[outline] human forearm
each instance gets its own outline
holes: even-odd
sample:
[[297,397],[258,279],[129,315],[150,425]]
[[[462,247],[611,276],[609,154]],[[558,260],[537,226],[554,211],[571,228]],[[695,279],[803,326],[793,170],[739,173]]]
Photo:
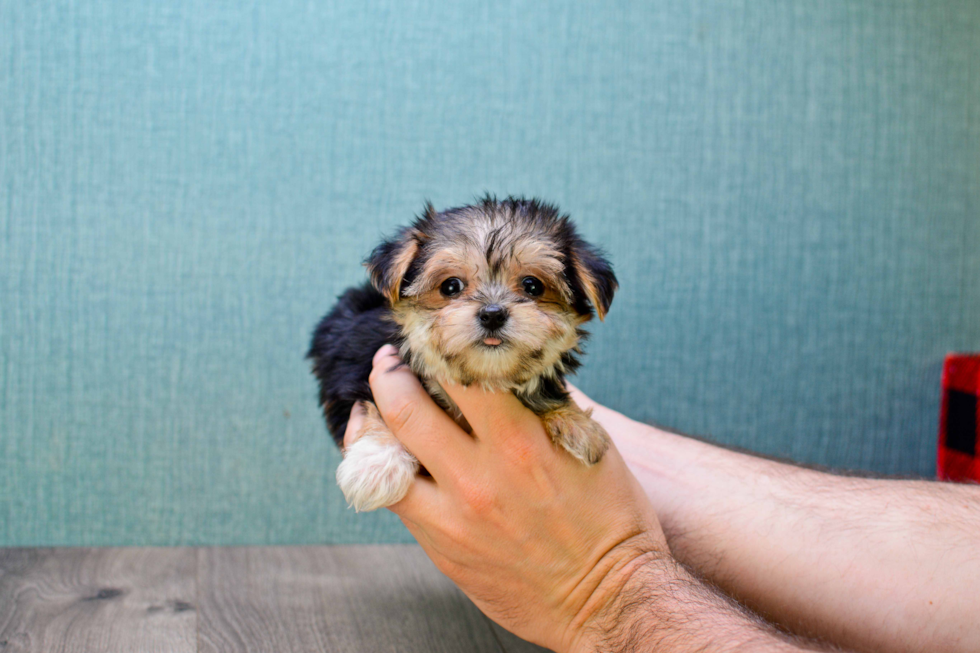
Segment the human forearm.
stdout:
[[639,424],[598,406],[595,415],[606,427],[657,510],[674,555],[748,605],[789,628],[859,649],[907,651],[924,650],[980,650],[980,634],[975,616],[980,610],[975,589],[980,581],[980,567],[976,561],[980,531],[979,488],[913,481],[883,481],[840,477],[741,454]]
[[613,651],[624,653],[654,650],[665,653],[755,651],[765,653],[826,650],[815,643],[786,635],[692,574],[668,556],[650,556],[630,567],[609,589],[599,586],[595,595],[607,594],[610,598],[607,605],[581,630],[582,636],[570,650],[582,653]]

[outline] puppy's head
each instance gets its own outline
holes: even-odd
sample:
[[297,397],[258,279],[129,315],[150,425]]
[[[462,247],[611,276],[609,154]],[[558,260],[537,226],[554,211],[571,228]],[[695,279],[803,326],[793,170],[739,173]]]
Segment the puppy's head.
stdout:
[[367,262],[374,286],[389,299],[405,340],[403,350],[418,373],[466,384],[477,382],[489,387],[512,387],[564,370],[563,355],[575,349],[583,333],[577,328],[597,313],[602,320],[609,308],[618,284],[610,265],[600,252],[579,237],[567,216],[560,215],[555,207],[532,200],[509,198],[501,202],[487,196],[480,204],[436,212],[430,204],[414,224],[377,247]]

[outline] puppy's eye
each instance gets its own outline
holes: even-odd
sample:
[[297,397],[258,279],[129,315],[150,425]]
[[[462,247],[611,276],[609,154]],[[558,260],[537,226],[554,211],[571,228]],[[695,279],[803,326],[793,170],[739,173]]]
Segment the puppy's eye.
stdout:
[[454,297],[460,294],[463,289],[463,283],[459,278],[453,277],[445,280],[441,285],[440,290],[443,295],[447,297]]
[[538,279],[532,276],[527,276],[522,281],[522,285],[525,292],[531,296],[539,296],[543,294],[544,290],[544,284]]

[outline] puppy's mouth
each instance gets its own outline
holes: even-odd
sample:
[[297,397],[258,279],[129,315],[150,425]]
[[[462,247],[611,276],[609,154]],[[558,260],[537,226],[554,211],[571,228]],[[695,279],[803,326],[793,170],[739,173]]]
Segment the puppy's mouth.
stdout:
[[503,339],[496,337],[487,337],[482,341],[484,345],[491,347],[497,347],[503,344]]

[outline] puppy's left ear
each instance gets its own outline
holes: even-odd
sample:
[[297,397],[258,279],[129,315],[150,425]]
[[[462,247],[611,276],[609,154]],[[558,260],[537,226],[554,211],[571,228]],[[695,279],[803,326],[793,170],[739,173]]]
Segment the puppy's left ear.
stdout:
[[365,265],[368,269],[373,285],[381,293],[393,304],[399,300],[403,281],[412,263],[418,255],[420,248],[419,232],[411,226],[402,229],[395,237],[382,243],[376,247],[366,261]]
[[[572,283],[577,295],[583,295],[602,321],[610,307],[615,293],[618,287],[618,282],[609,262],[598,249],[577,238],[570,249],[569,262],[572,272]],[[583,313],[588,312],[587,307],[581,307],[587,309],[579,311]]]

